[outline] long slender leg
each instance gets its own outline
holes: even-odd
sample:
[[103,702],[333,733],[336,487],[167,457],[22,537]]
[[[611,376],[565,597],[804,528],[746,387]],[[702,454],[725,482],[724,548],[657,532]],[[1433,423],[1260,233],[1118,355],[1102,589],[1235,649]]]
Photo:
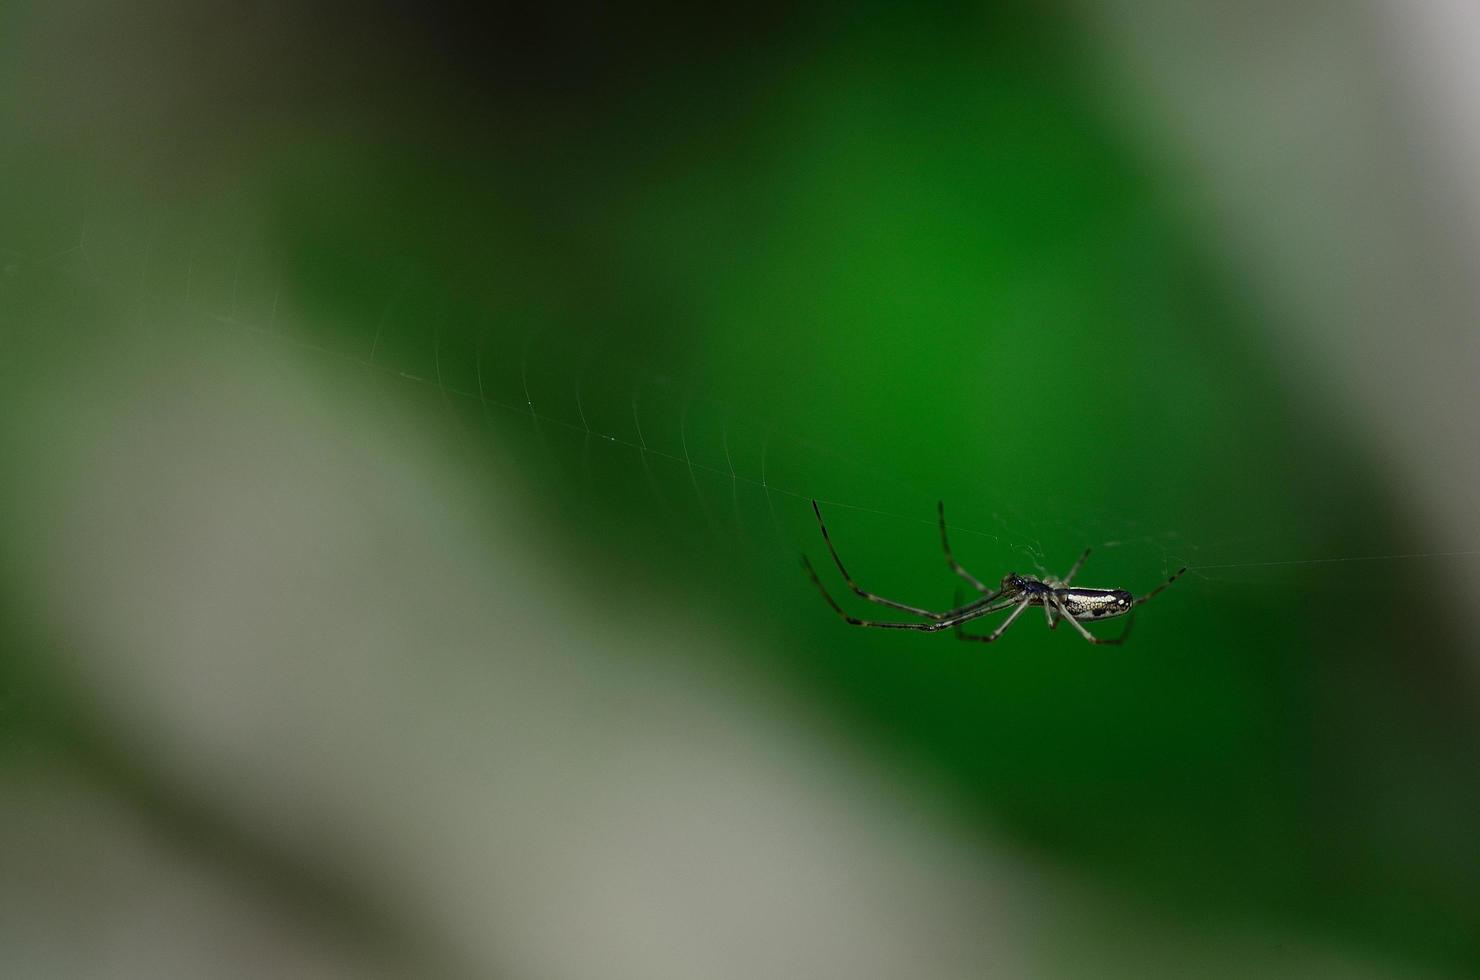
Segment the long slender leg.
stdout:
[[1069,571],[1064,577],[1061,583],[1061,587],[1068,587],[1077,573],[1091,553],[1092,548],[1086,548],[1076,561]]
[[1055,631],[1057,624],[1055,613],[1056,607],[1054,603],[1048,602],[1043,604],[1045,612],[1048,628]]
[[1119,645],[1125,642],[1130,634],[1134,621],[1135,609],[1132,607],[1126,627],[1118,637],[1112,638],[1099,637],[1092,634],[1077,620],[1072,617],[1059,599],[1055,596],[1052,601],[1057,605],[1062,618],[1073,626],[1087,642],[1099,645]]
[[938,501],[938,512],[941,541],[949,567],[957,574],[966,580],[982,594],[987,594],[993,591],[972,575],[955,560],[948,541],[946,525],[943,508],[943,501]]
[[1160,593],[1172,584],[1188,570],[1186,566],[1184,566],[1171,576],[1164,582],[1147,594],[1135,600],[1135,605],[1139,605],[1148,601]]
[[956,631],[958,638],[964,641],[971,641],[983,643],[990,643],[999,638],[1016,619],[1032,602],[1031,597],[1021,600],[1006,619],[991,633],[984,635],[967,633],[958,627]]
[[[983,613],[986,614],[1010,608],[1019,602],[1017,595],[1013,595],[1004,600],[1000,600],[992,604],[990,608]],[[959,640],[968,640],[978,638],[965,633],[959,624],[953,628]],[[962,593],[958,586],[954,596],[954,601],[957,608],[962,605]]]
[[949,614],[931,611],[892,600],[864,590],[855,582],[846,569],[830,539],[830,536],[821,515],[817,501],[813,500],[812,505],[825,543],[838,569],[850,590],[865,600],[913,614],[924,618],[939,621]]
[[993,607],[993,601],[999,598],[1001,593],[986,596],[958,609],[943,613],[929,613],[932,617],[940,617],[931,623],[909,623],[863,620],[848,614],[827,591],[808,558],[802,555],[803,567],[831,609],[851,625],[885,629],[937,632],[997,611],[1005,606]]

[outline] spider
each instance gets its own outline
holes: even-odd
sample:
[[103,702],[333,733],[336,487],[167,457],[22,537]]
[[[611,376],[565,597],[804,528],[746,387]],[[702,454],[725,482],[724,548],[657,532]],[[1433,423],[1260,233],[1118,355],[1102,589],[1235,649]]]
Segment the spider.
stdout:
[[[929,620],[925,623],[865,620],[849,615],[826,590],[809,559],[802,555],[803,566],[829,606],[849,624],[864,627],[932,632],[953,628],[960,640],[990,643],[998,639],[1030,605],[1043,606],[1049,629],[1056,629],[1059,619],[1068,622],[1088,643],[1118,646],[1128,638],[1136,608],[1162,592],[1188,569],[1184,566],[1150,592],[1138,598],[1123,589],[1071,588],[1072,580],[1092,551],[1088,547],[1061,580],[1048,576],[1041,578],[1011,572],[1004,576],[998,588],[990,589],[954,560],[947,536],[943,502],[937,504],[941,541],[949,567],[981,593],[982,597],[962,605],[958,589],[956,607],[944,612],[936,612],[894,601],[864,590],[849,575],[831,541],[816,500],[811,501],[824,541],[848,588],[863,599]],[[1083,621],[1095,621],[1129,614],[1125,629],[1115,638],[1096,637],[1082,625]],[[1012,609],[1007,618],[989,634],[966,633],[961,626],[965,623],[1005,609]]]

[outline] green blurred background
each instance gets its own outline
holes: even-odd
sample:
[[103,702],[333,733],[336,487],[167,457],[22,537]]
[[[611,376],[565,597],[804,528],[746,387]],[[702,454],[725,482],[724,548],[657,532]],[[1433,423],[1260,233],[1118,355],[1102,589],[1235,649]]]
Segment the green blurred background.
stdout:
[[[14,812],[0,828],[6,972],[18,975],[737,975],[1469,975],[1480,969],[1480,752],[1474,617],[1473,367],[1459,189],[1429,183],[1415,108],[1392,96],[1350,117],[1326,112],[1374,89],[1407,91],[1401,50],[1372,67],[1358,56],[1398,27],[1341,12],[1025,4],[616,9],[600,5],[179,5],[11,4],[0,15],[0,368],[4,494],[0,757]],[[1027,614],[996,646],[845,627],[821,604],[796,559],[826,560],[808,502],[817,497],[852,573],[880,594],[943,609],[956,591],[933,527],[943,499],[959,559],[982,579],[1066,566],[1094,545],[1079,583],[1144,591],[1185,563],[1193,571],[1143,612],[1128,646],[1094,647]],[[894,889],[953,907],[929,922],[877,900]],[[688,729],[733,720],[746,765]],[[629,820],[657,837],[627,866]],[[694,758],[657,775],[642,761],[681,751]],[[756,913],[803,890],[794,916]],[[1015,869],[978,882],[985,853]]]

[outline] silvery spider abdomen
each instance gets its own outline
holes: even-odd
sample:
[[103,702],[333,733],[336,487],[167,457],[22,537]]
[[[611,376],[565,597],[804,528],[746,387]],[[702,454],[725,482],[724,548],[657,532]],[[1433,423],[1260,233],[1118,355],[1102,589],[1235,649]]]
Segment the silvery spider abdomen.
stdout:
[[1123,590],[1110,590],[1086,588],[1061,588],[1054,591],[1063,608],[1076,620],[1097,620],[1126,614],[1134,607],[1135,600],[1131,593]]

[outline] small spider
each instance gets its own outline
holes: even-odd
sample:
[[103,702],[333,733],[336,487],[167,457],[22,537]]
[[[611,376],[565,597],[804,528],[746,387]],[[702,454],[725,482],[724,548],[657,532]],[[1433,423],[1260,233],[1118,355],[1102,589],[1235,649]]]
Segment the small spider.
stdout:
[[[1043,606],[1049,629],[1056,629],[1059,620],[1067,621],[1091,644],[1119,645],[1129,636],[1136,608],[1164,590],[1187,570],[1185,566],[1149,593],[1138,598],[1120,589],[1070,588],[1071,582],[1092,550],[1087,547],[1062,580],[1008,573],[996,589],[988,588],[955,561],[948,542],[942,501],[938,506],[941,541],[949,567],[981,593],[983,597],[963,605],[958,590],[956,608],[940,613],[890,600],[862,589],[849,575],[831,541],[816,500],[811,501],[826,546],[849,588],[863,599],[929,620],[926,624],[865,620],[848,615],[826,590],[808,558],[802,557],[804,567],[830,607],[849,624],[864,627],[932,632],[953,628],[959,639],[987,643],[997,640],[1025,609],[1032,605]],[[1099,620],[1130,614],[1125,629],[1115,639],[1094,636],[1081,623],[1085,621]],[[962,624],[1010,608],[1009,616],[990,634],[970,634],[961,629]]]

